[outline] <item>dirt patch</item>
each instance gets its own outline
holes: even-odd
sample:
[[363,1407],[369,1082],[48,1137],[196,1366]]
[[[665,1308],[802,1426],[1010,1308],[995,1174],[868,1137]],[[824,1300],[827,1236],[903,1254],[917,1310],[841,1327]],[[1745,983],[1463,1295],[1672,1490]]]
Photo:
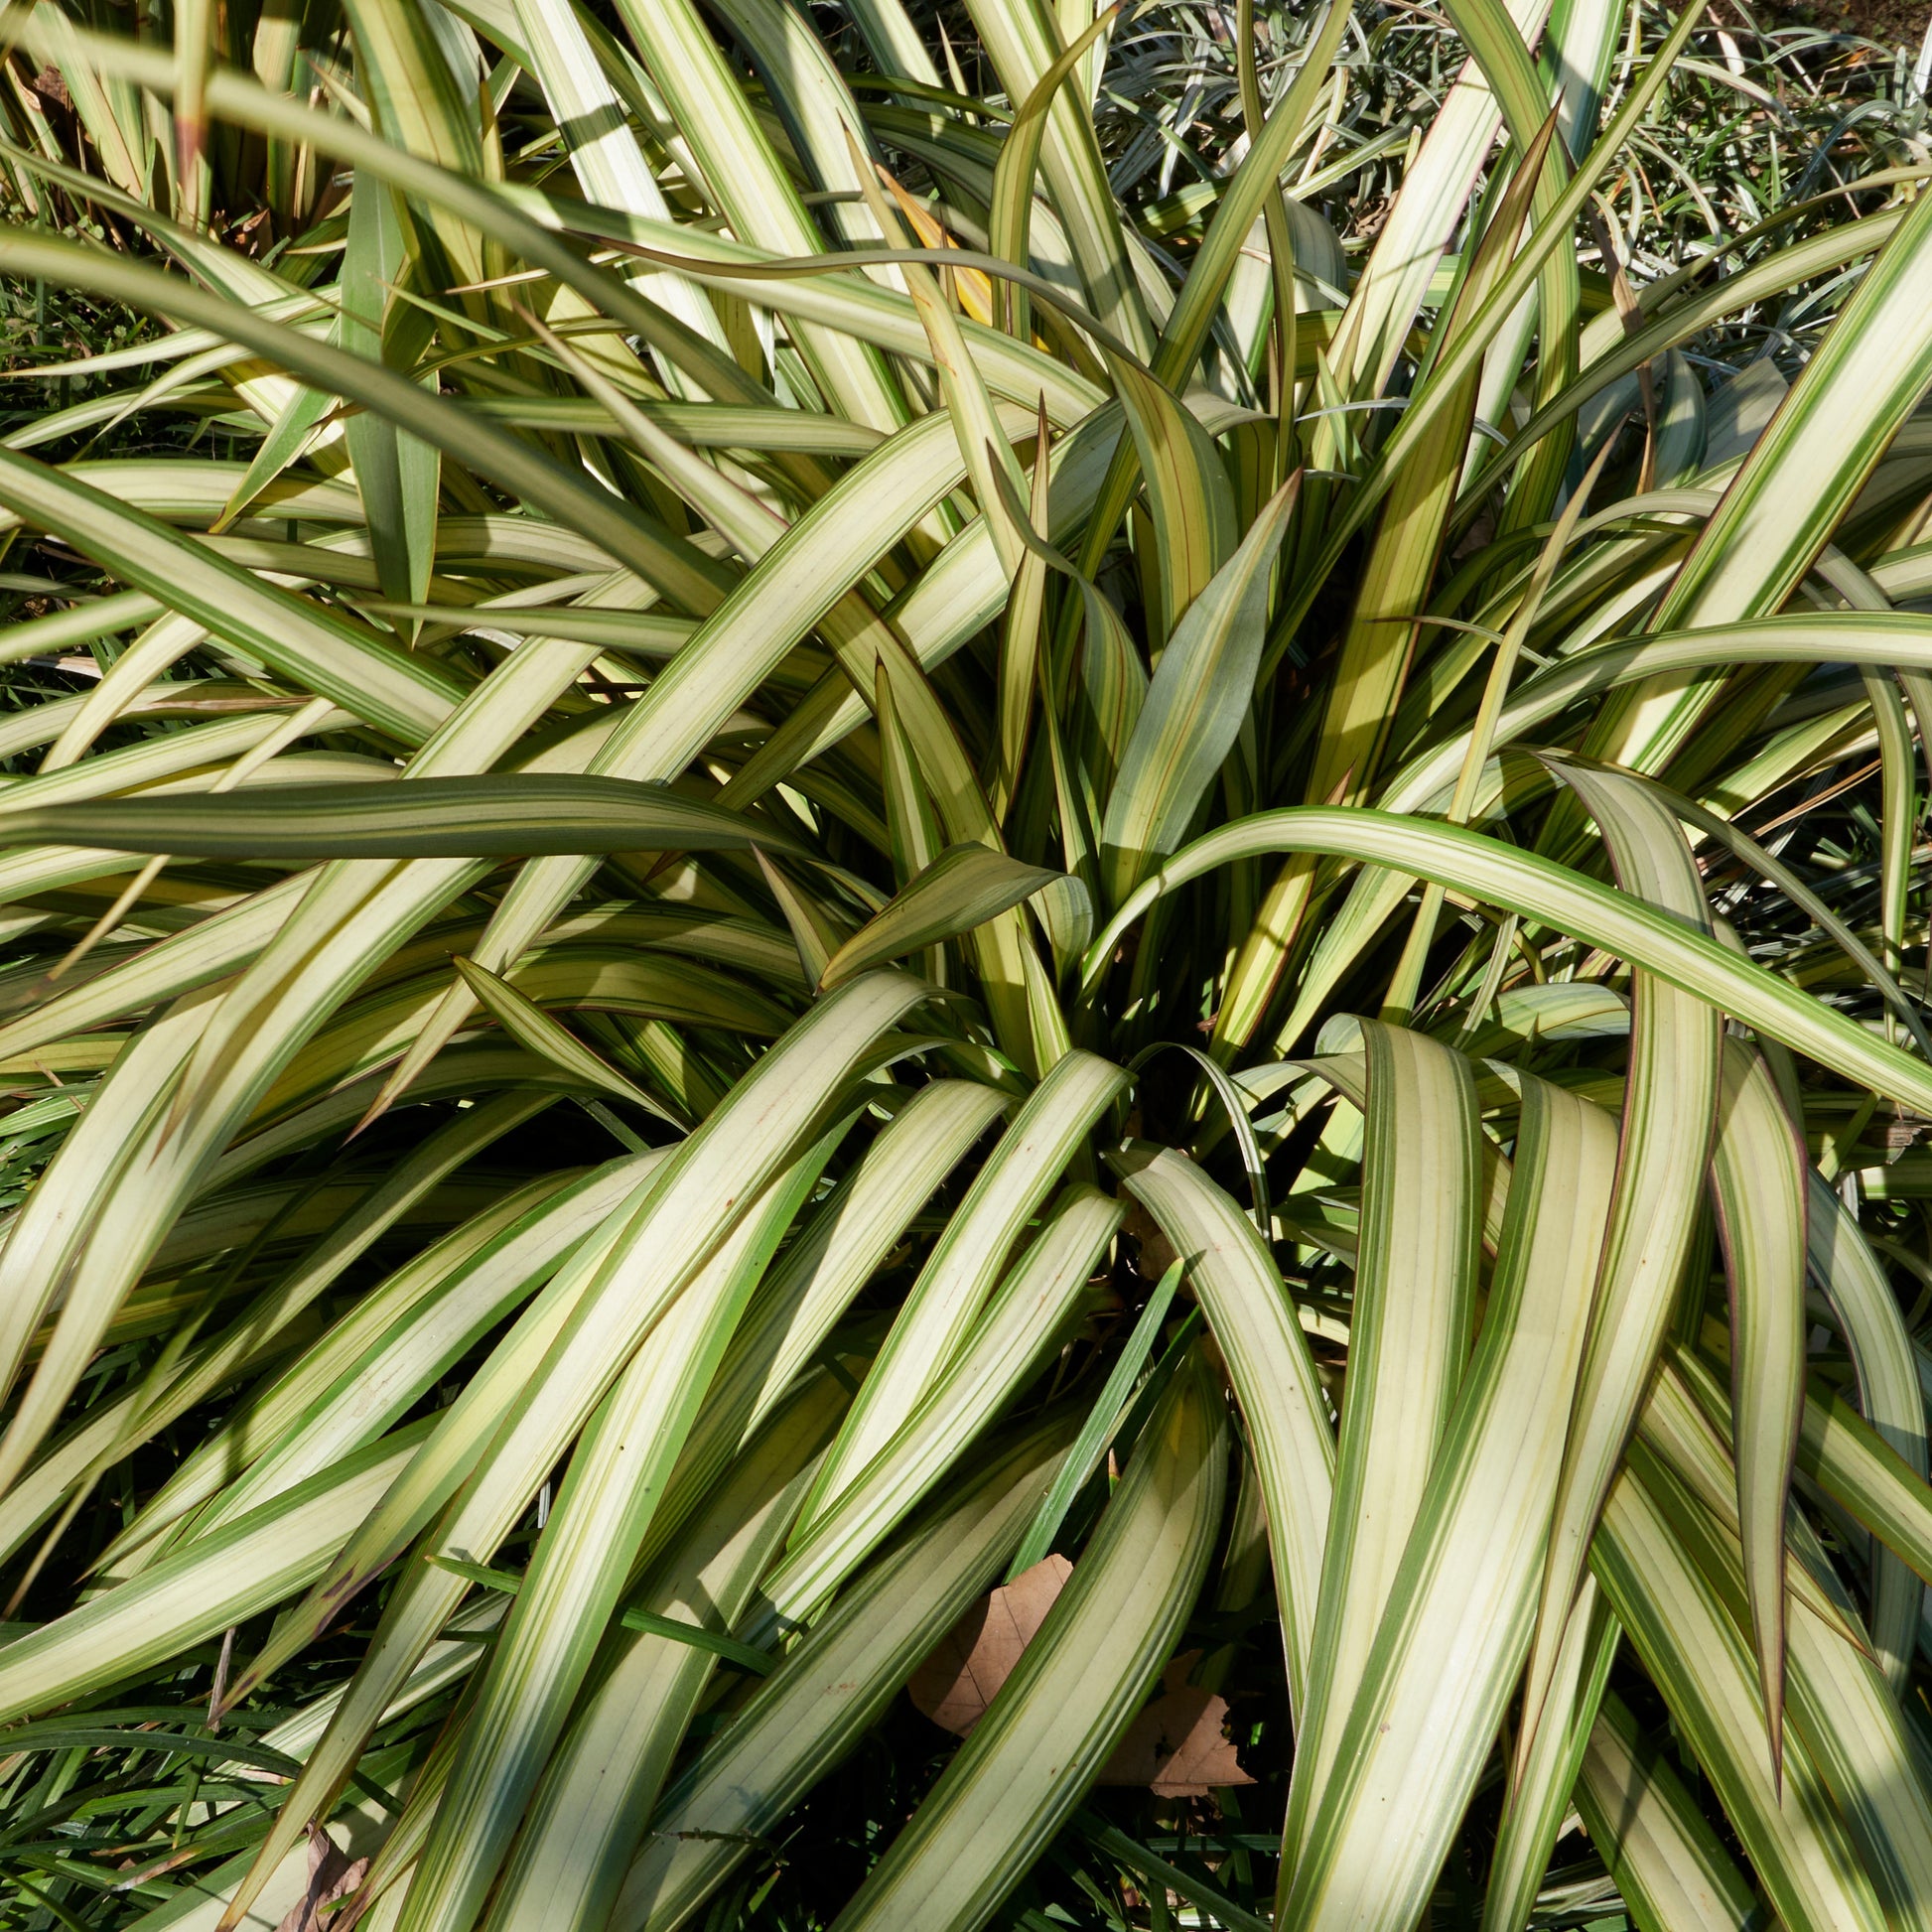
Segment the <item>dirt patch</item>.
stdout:
[[1773,23],[1811,25],[1831,32],[1855,34],[1885,45],[1904,46],[1916,52],[1932,22],[1932,8],[1922,0],[1799,0],[1794,4],[1766,9],[1763,17]]

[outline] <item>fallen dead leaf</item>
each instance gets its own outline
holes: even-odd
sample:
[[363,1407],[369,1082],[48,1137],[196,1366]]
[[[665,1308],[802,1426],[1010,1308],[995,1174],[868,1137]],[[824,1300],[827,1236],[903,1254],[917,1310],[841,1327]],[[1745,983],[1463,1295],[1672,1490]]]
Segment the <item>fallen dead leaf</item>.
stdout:
[[1040,1626],[1071,1574],[1073,1565],[1064,1557],[1054,1553],[972,1606],[913,1674],[906,1687],[913,1704],[936,1724],[962,1737],[969,1733],[1018,1663],[1027,1644]]
[[1164,1676],[1164,1694],[1139,1714],[1100,1773],[1101,1784],[1149,1787],[1160,1796],[1208,1796],[1214,1789],[1255,1782],[1240,1766],[1235,1748],[1223,1732],[1229,1709],[1224,1698],[1185,1681],[1199,1653],[1189,1651],[1172,1660]]
[[349,1862],[326,1833],[311,1826],[309,1844],[309,1880],[302,1897],[293,1905],[277,1926],[276,1932],[327,1932],[338,1917],[327,1910],[355,1890],[366,1876],[369,1862],[365,1857]]
[[[1073,1571],[1068,1559],[1053,1554],[977,1602],[911,1676],[906,1689],[914,1705],[937,1725],[961,1737],[970,1733],[1035,1634]],[[1235,1748],[1224,1733],[1229,1709],[1223,1697],[1186,1682],[1200,1653],[1192,1650],[1174,1658],[1164,1673],[1164,1693],[1138,1715],[1099,1775],[1102,1784],[1147,1787],[1167,1797],[1206,1796],[1216,1789],[1255,1782],[1240,1766]]]

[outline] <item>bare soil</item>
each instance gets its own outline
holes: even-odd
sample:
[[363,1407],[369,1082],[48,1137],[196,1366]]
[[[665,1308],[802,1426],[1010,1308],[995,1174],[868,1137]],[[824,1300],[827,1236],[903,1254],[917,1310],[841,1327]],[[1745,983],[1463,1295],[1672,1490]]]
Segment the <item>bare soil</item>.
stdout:
[[1884,44],[1910,47],[1915,53],[1932,21],[1932,8],[1923,0],[1794,0],[1793,4],[1777,6],[1766,10],[1775,19],[1820,27],[1829,31],[1852,33]]

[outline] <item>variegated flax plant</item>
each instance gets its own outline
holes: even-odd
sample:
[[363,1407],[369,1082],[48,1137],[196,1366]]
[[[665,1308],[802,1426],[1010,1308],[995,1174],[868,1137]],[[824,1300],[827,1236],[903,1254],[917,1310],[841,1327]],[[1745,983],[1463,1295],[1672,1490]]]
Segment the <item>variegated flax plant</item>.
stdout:
[[[1079,0],[851,1],[849,18],[779,0],[175,0],[171,8],[20,0],[0,11],[7,310],[40,339],[3,390],[0,760],[0,1924],[10,1932],[621,1932],[1125,1927],[1932,1930],[1931,1487],[1932,1102],[1923,764],[1932,737],[1932,171],[1909,50],[1860,108],[1827,116],[1834,50],[1629,0],[1389,0],[1136,17]],[[1018,1576],[1065,1585],[1013,1640],[963,1744],[902,1695]],[[1215,52],[1158,112],[1122,76],[1188,45]],[[1724,165],[1707,190],[1671,146],[1686,125]],[[119,345],[65,349],[75,315]]]

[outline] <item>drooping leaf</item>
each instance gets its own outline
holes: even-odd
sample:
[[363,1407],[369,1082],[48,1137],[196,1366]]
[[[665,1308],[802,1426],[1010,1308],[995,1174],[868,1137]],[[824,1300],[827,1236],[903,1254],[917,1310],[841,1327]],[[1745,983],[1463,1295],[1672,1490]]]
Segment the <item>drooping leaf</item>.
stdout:
[[500,777],[416,778],[404,792],[373,784],[288,786],[260,795],[228,795],[190,800],[136,799],[81,805],[28,806],[0,826],[10,843],[90,843],[117,850],[203,856],[301,859],[464,857],[747,848],[761,842],[782,853],[798,850],[792,837],[666,791],[618,778],[528,772]]

